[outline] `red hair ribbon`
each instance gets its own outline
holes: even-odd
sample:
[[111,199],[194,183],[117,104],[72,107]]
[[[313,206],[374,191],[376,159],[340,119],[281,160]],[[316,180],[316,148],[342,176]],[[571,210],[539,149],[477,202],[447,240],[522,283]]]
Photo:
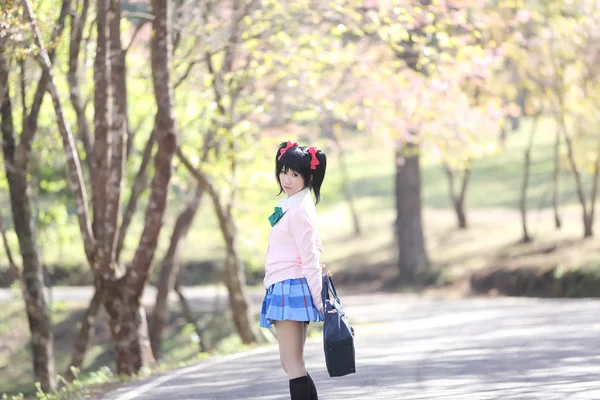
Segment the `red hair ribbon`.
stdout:
[[282,148],[280,151],[280,155],[278,156],[278,160],[280,160],[284,153],[289,149],[297,145],[297,143],[293,143],[290,141],[288,141],[285,148]]
[[316,156],[317,149],[313,146],[312,146],[308,148],[308,152],[310,153],[311,157],[311,169],[314,170],[316,169],[316,166],[320,164],[320,163]]

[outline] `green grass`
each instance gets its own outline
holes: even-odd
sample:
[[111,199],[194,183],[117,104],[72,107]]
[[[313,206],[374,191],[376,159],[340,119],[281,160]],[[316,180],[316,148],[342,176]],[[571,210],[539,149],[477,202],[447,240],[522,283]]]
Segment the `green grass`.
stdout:
[[[518,209],[519,196],[522,180],[524,152],[531,124],[528,119],[522,122],[521,130],[510,135],[505,146],[492,154],[472,161],[472,173],[467,196],[467,207],[472,208],[503,208]],[[393,203],[394,153],[392,148],[382,146],[352,153],[348,157],[353,186],[357,197],[375,197],[388,204]],[[541,120],[538,124],[535,146],[532,155],[532,163],[529,187],[529,199],[532,208],[551,206],[554,140],[554,126],[551,120]],[[449,194],[447,178],[437,159],[425,153],[421,161],[422,185],[422,198],[424,207],[441,208],[448,208],[452,206]],[[564,159],[561,174],[560,197],[563,204],[568,205],[577,203],[574,184],[570,171]],[[339,186],[340,177],[336,171],[336,161],[332,160],[332,173],[328,172],[328,179],[335,182],[336,191]],[[591,187],[591,176],[587,175],[584,180],[588,194]],[[342,200],[336,195],[336,201]]]

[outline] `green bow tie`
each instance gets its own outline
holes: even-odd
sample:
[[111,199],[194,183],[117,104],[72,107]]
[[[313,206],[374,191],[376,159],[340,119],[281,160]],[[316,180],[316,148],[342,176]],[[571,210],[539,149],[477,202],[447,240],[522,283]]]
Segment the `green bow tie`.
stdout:
[[275,212],[272,215],[268,217],[271,226],[274,226],[284,214],[284,213],[281,207],[276,207],[274,208]]

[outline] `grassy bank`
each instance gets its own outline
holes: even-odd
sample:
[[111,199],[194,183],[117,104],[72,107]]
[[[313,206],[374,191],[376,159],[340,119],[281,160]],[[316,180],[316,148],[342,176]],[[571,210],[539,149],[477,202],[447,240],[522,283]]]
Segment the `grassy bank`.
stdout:
[[[233,353],[249,348],[242,344],[234,329],[229,313],[197,313],[198,323],[202,327],[204,342],[211,346],[210,351],[199,353],[199,338],[194,328],[182,315],[178,306],[174,304],[163,343],[163,352],[164,356],[156,367],[142,372],[141,376],[178,367],[219,354]],[[0,399],[3,393],[11,395],[22,393],[29,397],[35,395],[35,388],[32,381],[32,363],[29,344],[27,320],[21,301],[2,303],[0,310]],[[114,374],[114,353],[106,315],[101,312],[86,361],[80,373],[79,384],[98,384],[112,386],[119,381]],[[51,313],[54,324],[56,371],[63,376],[68,365],[78,329],[78,325],[85,311],[86,304],[71,302],[51,303]],[[311,324],[309,332],[311,336],[320,334],[320,324]],[[152,309],[147,307],[145,312],[150,313]]]

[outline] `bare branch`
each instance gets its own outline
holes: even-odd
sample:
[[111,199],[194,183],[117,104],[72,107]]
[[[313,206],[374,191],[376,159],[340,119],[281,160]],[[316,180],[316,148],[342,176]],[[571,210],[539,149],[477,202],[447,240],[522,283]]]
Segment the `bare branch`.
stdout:
[[196,59],[189,62],[184,73],[183,72],[182,76],[177,79],[174,85],[174,89],[177,89],[187,78],[195,65],[201,62],[203,60],[197,59]]
[[128,160],[133,148],[133,143],[135,136],[151,117],[151,114],[147,114],[142,118],[138,120],[136,126],[132,127],[128,122],[128,127],[127,150],[127,158]]
[[84,28],[87,20],[87,16],[89,8],[89,0],[84,0],[83,3],[81,14],[71,17],[71,36],[69,52],[69,70],[67,74],[67,78],[69,85],[71,103],[74,109],[77,119],[78,136],[80,137],[83,143],[91,179],[93,180],[92,155],[92,141],[87,118],[85,114],[87,103],[82,104],[79,77],[78,73],[79,67],[79,57],[82,41]]
[[148,186],[147,169],[152,157],[152,150],[155,142],[156,134],[156,126],[154,126],[146,143],[141,163],[138,171],[136,175],[127,206],[124,214],[116,249],[116,260],[118,261],[123,248],[126,235],[134,214],[137,208],[139,198]]
[[30,24],[34,39],[39,51],[36,57],[45,74],[47,75],[48,87],[49,92],[52,98],[59,129],[62,137],[66,155],[68,170],[68,181],[70,189],[75,198],[77,215],[87,258],[91,263],[93,259],[95,243],[88,214],[88,206],[85,186],[81,172],[79,158],[69,126],[66,122],[63,112],[59,96],[54,81],[50,59],[46,50],[30,4],[30,0],[23,0],[25,15]]
[[[27,170],[26,167],[29,161],[29,156],[34,137],[36,133],[39,114],[41,109],[43,98],[47,88],[49,77],[46,71],[43,70],[37,86],[29,116],[23,118],[22,125],[22,130],[16,162],[19,164],[19,168],[23,171]],[[54,44],[62,34],[66,17],[70,10],[71,0],[63,0],[59,16],[55,24],[51,37],[50,42]],[[51,66],[55,56],[55,47],[47,52],[49,62]]]
[[26,116],[28,112],[27,108],[27,104],[26,97],[27,99],[26,90],[26,75],[25,60],[20,58],[17,62],[19,66],[19,85],[21,101],[22,115]]
[[2,237],[5,250],[9,263],[9,267],[13,274],[16,280],[22,280],[22,275],[21,271],[15,262],[12,253],[8,239],[6,235],[5,229],[3,221],[3,217],[0,213],[0,229]]
[[236,180],[237,165],[236,152],[236,143],[234,138],[230,132],[229,136],[230,154],[229,153],[230,161],[230,167],[232,186],[231,191],[229,195],[226,208],[226,212],[227,218],[230,218],[232,214],[235,199],[238,186]]
[[[182,60],[187,60],[191,58],[196,54],[197,50],[197,45],[199,41],[199,37],[196,37],[193,45],[191,45],[186,53],[181,55],[177,57]],[[173,55],[175,55],[175,50],[178,49],[180,43],[177,43],[177,46],[173,46],[174,48]],[[182,63],[178,63],[180,64],[174,64],[173,69],[177,69]]]
[[227,45],[221,68],[221,71],[226,73],[231,72],[236,55],[237,48],[240,41],[240,34],[239,30],[241,21],[248,13],[249,7],[249,3],[246,3],[242,0],[232,0],[234,17],[233,21],[230,25],[230,34],[227,41]]
[[[236,86],[232,89],[230,89],[231,106],[230,107],[231,111],[231,115],[233,115],[233,111],[241,93],[247,86],[242,84],[240,82],[236,82]],[[240,69],[246,71],[247,71],[253,58],[253,52],[248,52],[248,53],[245,59],[245,63],[243,65]],[[268,86],[266,90],[271,90]]]
[[94,336],[95,326],[97,320],[97,316],[102,306],[106,291],[96,288],[93,296],[89,303],[87,311],[81,321],[81,326],[75,342],[74,350],[73,350],[70,364],[64,374],[65,378],[68,382],[72,382],[76,378],[73,373],[74,369],[80,369],[83,363],[92,337]]
[[188,170],[198,182],[201,187],[210,193],[215,191],[214,187],[210,180],[201,170],[194,166],[184,154],[180,147],[177,147],[176,155],[179,160]]
[[221,228],[225,233],[227,221],[232,221],[228,217],[227,211],[220,202],[218,193],[215,187],[212,183],[209,177],[204,174],[200,169],[194,166],[184,154],[179,146],[176,151],[176,155],[178,159],[186,168],[197,181],[199,186],[209,194],[212,200],[215,211],[218,217]]
[[[221,115],[225,115],[225,111],[222,100],[224,96],[223,80],[222,71],[216,71],[215,67],[213,62],[212,55],[209,51],[205,51],[204,56],[204,60],[206,64],[208,70],[212,77],[212,86],[215,97],[215,101],[217,105],[219,111]],[[201,13],[201,18],[204,25],[208,24],[207,14],[211,8],[210,2],[206,4],[206,13]]]

